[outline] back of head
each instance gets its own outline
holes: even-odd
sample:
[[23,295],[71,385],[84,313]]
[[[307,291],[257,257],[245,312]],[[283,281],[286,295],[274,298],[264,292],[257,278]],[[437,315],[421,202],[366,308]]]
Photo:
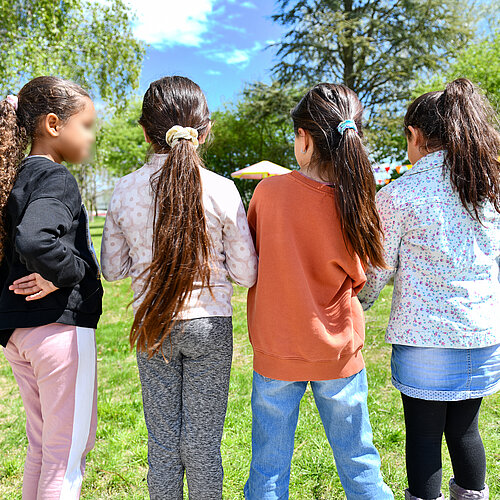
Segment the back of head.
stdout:
[[376,186],[370,161],[362,140],[362,123],[363,107],[356,94],[346,86],[327,83],[321,83],[312,88],[291,112],[296,134],[300,128],[310,133],[314,143],[313,165],[320,177],[334,185],[336,202],[344,238],[348,247],[354,251],[365,265],[369,263],[376,267],[384,267],[383,246],[383,236],[375,202]]
[[469,79],[461,78],[448,84],[444,91],[426,93],[416,99],[409,107],[405,117],[405,131],[409,134],[408,126],[420,129],[426,142],[425,147],[427,153],[440,149],[446,150],[446,164],[452,184],[458,193],[462,204],[476,219],[480,220],[479,209],[485,201],[491,202],[497,211],[500,212],[500,136],[493,125],[496,119],[493,109],[477,87]]
[[23,87],[17,96],[10,96],[0,102],[0,262],[4,255],[5,230],[5,213],[7,202],[17,176],[19,166],[27,150],[29,143],[36,139],[38,127],[42,118],[50,113],[56,114],[63,122],[82,108],[82,97],[90,97],[81,87],[74,83],[60,78],[49,76],[42,76],[32,80]]
[[130,335],[131,346],[137,343],[138,349],[145,351],[151,356],[162,348],[163,342],[170,335],[173,323],[191,294],[196,280],[206,287],[210,287],[210,264],[211,242],[207,229],[202,198],[202,189],[200,173],[202,162],[197,150],[198,138],[206,136],[210,127],[210,115],[205,96],[199,86],[187,78],[176,76],[163,78],[152,83],[145,95],[139,123],[143,126],[154,153],[166,155],[162,166],[150,180],[154,196],[153,257],[145,279],[141,303],[136,312]]

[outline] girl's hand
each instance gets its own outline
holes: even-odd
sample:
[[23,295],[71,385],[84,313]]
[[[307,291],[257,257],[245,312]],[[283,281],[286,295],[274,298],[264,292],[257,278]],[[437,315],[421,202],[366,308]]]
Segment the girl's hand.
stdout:
[[38,300],[59,289],[51,282],[46,280],[42,276],[37,273],[33,273],[33,274],[26,276],[15,281],[9,286],[9,290],[13,291],[15,294],[26,295],[26,301]]

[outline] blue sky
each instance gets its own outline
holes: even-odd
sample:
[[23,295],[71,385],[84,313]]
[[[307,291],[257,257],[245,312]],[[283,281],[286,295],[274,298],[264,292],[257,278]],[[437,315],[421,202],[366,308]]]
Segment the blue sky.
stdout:
[[282,27],[272,22],[271,16],[275,10],[275,0],[128,0],[137,14],[137,20],[134,26],[135,35],[149,44],[142,73],[140,92],[144,92],[151,81],[166,75],[180,74],[196,81],[206,93],[211,109],[215,110],[226,102],[234,100],[245,83],[257,80],[268,81],[275,57],[273,49],[264,50],[269,44],[279,39],[283,31]]

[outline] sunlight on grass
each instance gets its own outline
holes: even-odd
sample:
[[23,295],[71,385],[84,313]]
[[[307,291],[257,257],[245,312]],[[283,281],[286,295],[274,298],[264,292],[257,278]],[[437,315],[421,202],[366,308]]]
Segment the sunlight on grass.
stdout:
[[[147,464],[147,434],[143,418],[140,386],[134,353],[129,350],[128,335],[132,314],[126,306],[131,300],[129,280],[116,283],[105,283],[104,313],[97,332],[99,391],[99,421],[96,446],[89,456],[82,494],[83,499],[148,499],[146,482]],[[390,347],[384,343],[383,336],[389,313],[392,288],[388,286],[367,317],[366,345],[364,349],[370,387],[369,404],[376,445],[382,456],[384,477],[398,499],[402,499],[405,486],[404,453],[404,425],[399,394],[390,383]],[[251,425],[250,397],[252,370],[252,357],[246,329],[246,291],[237,286],[233,302],[235,346],[228,409],[222,449],[225,469],[224,499],[241,499],[250,461]],[[309,389],[302,402],[296,438],[289,498],[301,500],[345,498],[336,472],[331,450],[327,442],[312,395]],[[26,444],[24,429],[25,421],[19,394],[8,363],[0,355],[0,424],[3,431],[0,435],[0,499],[21,499],[22,470]],[[480,423],[487,452],[489,485],[492,499],[500,498],[500,430],[500,394],[485,400]],[[99,250],[103,220],[98,218],[91,227],[95,245]],[[445,451],[443,476],[445,481],[451,476],[450,462]]]

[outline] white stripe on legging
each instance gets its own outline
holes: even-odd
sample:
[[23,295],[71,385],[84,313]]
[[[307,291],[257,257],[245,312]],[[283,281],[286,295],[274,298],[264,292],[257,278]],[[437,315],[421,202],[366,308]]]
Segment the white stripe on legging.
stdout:
[[96,353],[95,348],[95,333],[93,329],[80,327],[76,327],[78,355],[78,365],[75,383],[75,396],[71,446],[69,454],[67,467],[62,486],[60,500],[75,500],[79,499],[79,493],[83,477],[81,471],[82,456],[86,448],[90,430],[94,398]]

